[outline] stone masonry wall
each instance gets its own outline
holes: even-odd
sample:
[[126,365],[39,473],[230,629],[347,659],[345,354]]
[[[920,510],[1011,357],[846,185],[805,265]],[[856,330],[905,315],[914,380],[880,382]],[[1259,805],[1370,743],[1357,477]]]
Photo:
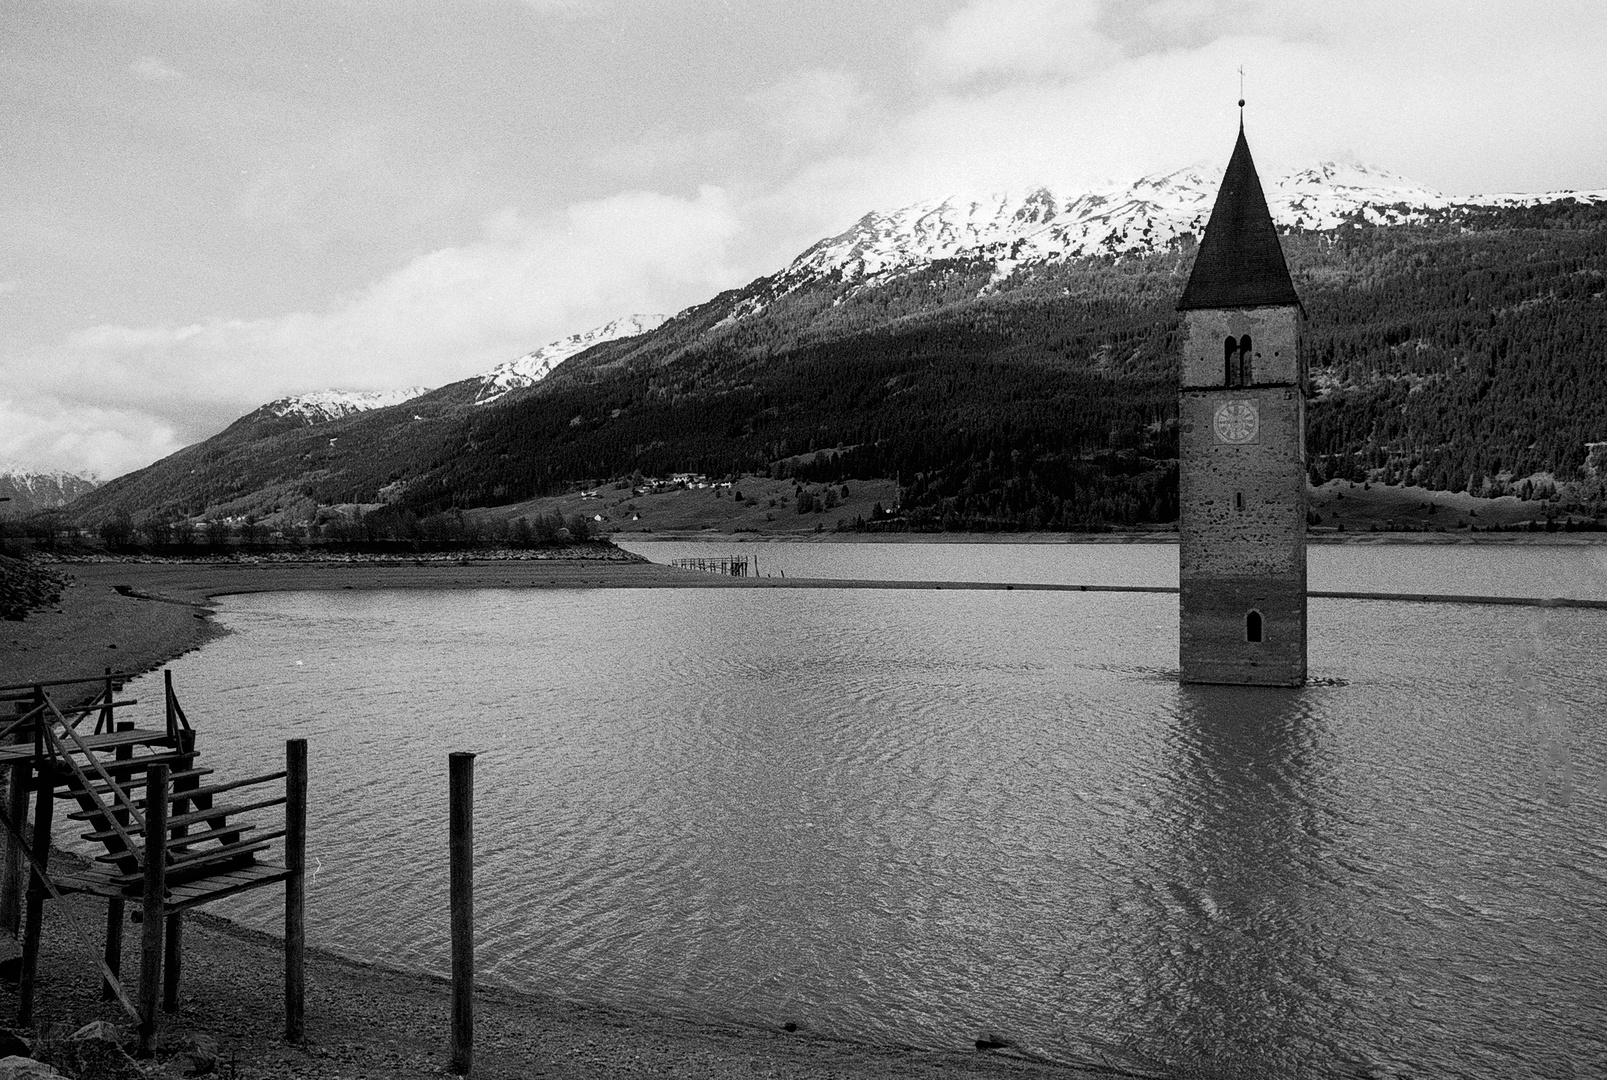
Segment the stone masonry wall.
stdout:
[[[1303,375],[1298,351],[1297,308],[1278,308],[1243,311],[1189,311],[1180,406],[1180,655],[1184,681],[1296,685],[1306,674],[1306,488]],[[1224,386],[1223,338],[1252,335],[1252,386]],[[1246,615],[1253,610],[1262,616],[1262,641],[1246,640]]]
[[1252,337],[1252,384],[1290,384],[1303,389],[1306,375],[1298,353],[1298,309],[1291,307],[1234,310],[1195,310],[1187,312],[1181,376],[1182,388],[1221,387],[1224,382],[1223,348],[1225,337]]

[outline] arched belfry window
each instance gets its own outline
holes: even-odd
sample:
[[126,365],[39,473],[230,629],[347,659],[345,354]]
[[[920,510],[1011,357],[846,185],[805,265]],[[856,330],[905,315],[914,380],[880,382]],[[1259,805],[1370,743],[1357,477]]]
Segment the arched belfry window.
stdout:
[[1245,626],[1246,642],[1259,643],[1263,641],[1263,620],[1260,611],[1253,610],[1246,614]]
[[1244,387],[1250,385],[1252,374],[1251,356],[1252,352],[1252,343],[1249,334],[1236,339],[1230,336],[1224,339],[1224,384],[1229,387]]

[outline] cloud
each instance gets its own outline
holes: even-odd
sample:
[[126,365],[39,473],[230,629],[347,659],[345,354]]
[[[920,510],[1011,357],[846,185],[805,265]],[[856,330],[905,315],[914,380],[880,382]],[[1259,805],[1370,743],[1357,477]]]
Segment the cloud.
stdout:
[[1607,140],[1593,119],[1607,110],[1607,82],[1596,75],[1607,40],[1607,21],[1576,9],[1565,15],[1494,3],[1457,17],[1448,3],[1405,5],[1364,0],[1348,5],[1311,5],[1285,0],[1179,0],[1051,3],[1046,0],[972,0],[921,41],[917,64],[929,82],[870,138],[812,159],[765,197],[768,212],[750,216],[823,235],[840,231],[865,212],[939,195],[1014,190],[1040,183],[1069,189],[1188,165],[1224,165],[1238,123],[1239,65],[1246,67],[1246,124],[1259,167],[1270,175],[1343,154],[1391,169],[1449,194],[1601,186]]
[[0,462],[11,468],[42,472],[60,470],[91,476],[110,477],[126,472],[181,449],[173,426],[158,417],[138,410],[106,408],[63,401],[49,396],[0,397]]
[[477,373],[556,338],[633,313],[678,310],[736,282],[728,247],[740,230],[739,216],[723,190],[706,186],[689,198],[639,191],[574,204],[558,212],[534,218],[508,208],[485,220],[479,240],[427,253],[324,310],[253,319],[215,317],[184,325],[99,325],[76,332],[44,355],[0,362],[0,382],[31,389],[35,401],[12,406],[28,416],[29,446],[56,445],[85,457],[65,436],[76,417],[47,403],[67,395],[105,416],[144,416],[165,430],[121,423],[123,461],[143,464],[182,443],[204,438],[259,404],[284,395],[325,388],[380,389],[416,384],[436,386]]
[[136,77],[146,81],[161,82],[184,81],[187,77],[183,73],[172,67],[164,60],[155,56],[144,56],[130,63],[129,69]]
[[1101,6],[1092,0],[974,0],[950,16],[940,30],[928,36],[920,63],[924,73],[940,82],[965,83],[985,77],[1006,78],[1052,74],[1077,78],[1098,71],[1120,56],[1112,41],[1096,28]]
[[760,111],[768,127],[788,140],[812,144],[826,143],[842,135],[855,117],[870,101],[855,75],[841,70],[827,69],[809,69],[795,72],[750,96],[750,100]]

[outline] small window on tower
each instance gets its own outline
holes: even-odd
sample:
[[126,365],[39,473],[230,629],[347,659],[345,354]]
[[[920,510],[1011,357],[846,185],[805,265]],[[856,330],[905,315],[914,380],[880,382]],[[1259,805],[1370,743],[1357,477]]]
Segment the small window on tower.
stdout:
[[1240,338],[1238,351],[1239,375],[1238,386],[1249,386],[1253,382],[1252,363],[1252,340],[1249,335],[1245,335]]
[[1236,510],[1242,512],[1244,508],[1244,498],[1242,492],[1235,492],[1234,501]]
[[1224,385],[1230,387],[1238,385],[1237,378],[1237,364],[1238,346],[1234,338],[1230,336],[1225,339],[1224,346]]
[[1259,644],[1262,640],[1262,616],[1260,612],[1252,610],[1246,616],[1245,625],[1246,641]]

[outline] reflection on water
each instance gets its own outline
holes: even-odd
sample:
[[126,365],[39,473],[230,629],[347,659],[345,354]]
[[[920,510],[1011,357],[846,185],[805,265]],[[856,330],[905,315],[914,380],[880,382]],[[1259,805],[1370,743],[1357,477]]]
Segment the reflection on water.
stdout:
[[1334,742],[1300,692],[1274,689],[1187,686],[1180,689],[1178,724],[1167,746],[1153,845],[1155,859],[1136,919],[1134,985],[1125,1026],[1158,1034],[1147,1051],[1169,1065],[1199,1067],[1245,1076],[1293,1076],[1310,1061],[1342,1061],[1344,1050],[1332,1040],[1345,1018],[1336,998],[1347,980],[1340,945],[1347,935],[1345,906],[1333,903],[1331,875],[1324,869],[1340,827],[1332,775]]
[[[1585,1074],[1607,1058],[1607,753],[1604,612],[1314,601],[1311,667],[1326,683],[1296,691],[1180,687],[1175,681],[1177,600],[1170,595],[860,590],[493,591],[255,595],[225,601],[230,635],[174,663],[176,681],[210,762],[252,773],[272,766],[293,734],[311,740],[309,939],[355,956],[436,972],[445,969],[445,753],[477,749],[480,966],[490,982],[740,1023],[782,1024],[858,1039],[959,1048],[986,1034],[1060,1061],[1217,1076],[1331,1075],[1544,1077]],[[264,929],[277,925],[276,898],[251,893],[218,907]]]

